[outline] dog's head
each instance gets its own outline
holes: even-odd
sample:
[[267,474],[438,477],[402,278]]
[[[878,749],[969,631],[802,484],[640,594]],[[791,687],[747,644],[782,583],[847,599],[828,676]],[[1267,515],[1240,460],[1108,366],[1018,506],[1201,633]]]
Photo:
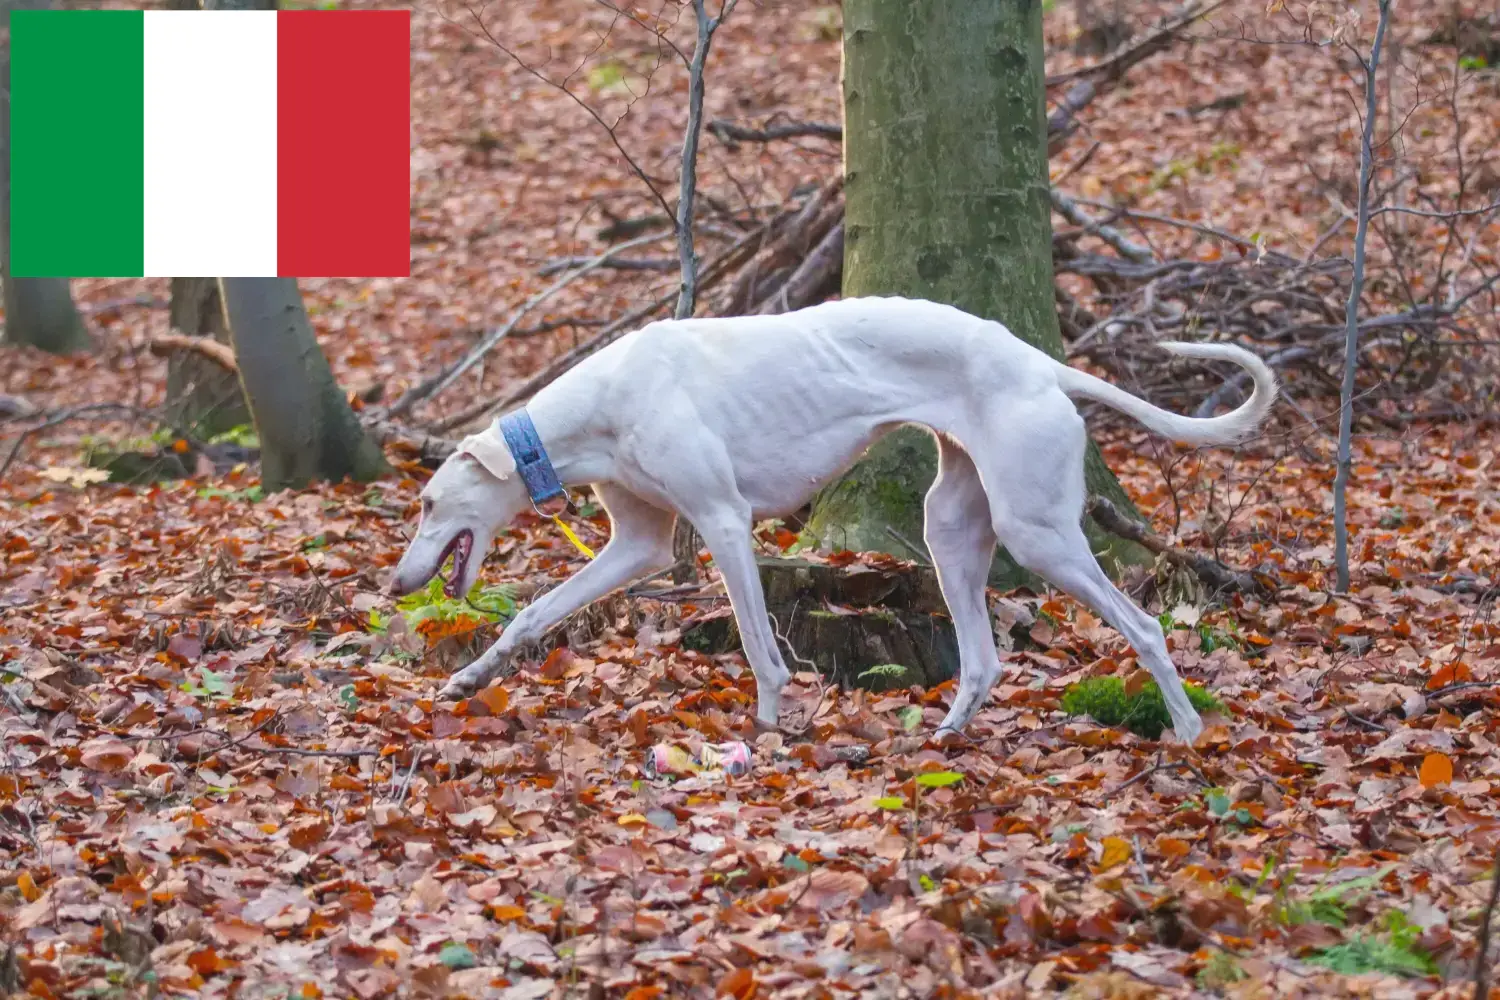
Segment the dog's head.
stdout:
[[454,565],[444,590],[453,599],[468,595],[497,530],[530,505],[528,491],[516,472],[514,460],[497,429],[493,428],[465,439],[428,482],[421,493],[421,518],[417,533],[409,543],[386,590],[397,597],[414,592],[439,573],[450,554]]

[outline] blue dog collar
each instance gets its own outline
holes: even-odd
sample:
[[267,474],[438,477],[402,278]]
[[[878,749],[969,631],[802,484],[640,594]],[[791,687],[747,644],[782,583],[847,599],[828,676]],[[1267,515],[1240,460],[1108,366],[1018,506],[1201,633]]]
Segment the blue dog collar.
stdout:
[[533,504],[539,511],[542,504],[560,497],[566,501],[566,492],[556,473],[529,414],[523,408],[500,417],[497,423],[505,442],[513,457],[519,474],[526,486]]

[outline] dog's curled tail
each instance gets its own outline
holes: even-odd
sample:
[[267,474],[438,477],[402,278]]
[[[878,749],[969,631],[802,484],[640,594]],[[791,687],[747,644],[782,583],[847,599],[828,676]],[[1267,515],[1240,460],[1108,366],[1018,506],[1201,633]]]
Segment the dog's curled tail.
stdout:
[[1193,445],[1215,445],[1236,443],[1252,435],[1267,416],[1278,394],[1277,379],[1271,369],[1254,353],[1234,345],[1161,342],[1157,346],[1182,357],[1230,361],[1244,369],[1254,383],[1250,399],[1229,413],[1207,418],[1189,417],[1164,410],[1088,373],[1057,363],[1057,383],[1066,395],[1095,400],[1128,415],[1150,429],[1175,441]]

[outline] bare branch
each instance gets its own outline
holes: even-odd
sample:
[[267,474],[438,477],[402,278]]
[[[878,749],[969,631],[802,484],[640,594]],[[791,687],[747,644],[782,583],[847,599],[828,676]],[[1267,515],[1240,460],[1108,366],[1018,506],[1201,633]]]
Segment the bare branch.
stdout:
[[[672,209],[661,192],[641,166],[622,145],[611,124],[607,122],[599,112],[567,87],[566,81],[558,82],[551,79],[524,60],[495,36],[484,22],[481,3],[478,7],[461,3],[478,27],[478,34],[510,58],[527,73],[543,83],[561,92],[593,119],[606,133],[617,151],[630,169],[650,191],[669,217],[673,215]],[[441,16],[453,23],[458,23],[441,11]]]
[[387,415],[394,417],[404,414],[419,402],[439,394],[451,385],[513,331],[522,317],[573,282],[604,265],[618,253],[662,239],[666,233],[652,233],[614,246],[564,276],[528,300],[513,312],[505,324],[487,336],[461,359],[435,378],[420,384],[408,392],[390,408]]
[[679,296],[674,312],[674,318],[682,319],[692,316],[696,304],[697,284],[697,261],[694,254],[693,211],[696,194],[696,161],[702,126],[704,91],[704,72],[714,33],[733,9],[738,0],[726,0],[717,17],[709,17],[703,0],[692,0],[697,24],[697,41],[689,68],[689,110],[683,145],[676,230],[681,277]]
[[147,342],[147,350],[154,355],[165,357],[180,351],[191,351],[200,354],[231,373],[237,373],[238,369],[233,350],[229,345],[207,336],[194,336],[177,333],[151,335]]
[[1378,100],[1376,76],[1383,42],[1390,18],[1392,0],[1379,0],[1379,19],[1369,61],[1365,65],[1365,118],[1361,141],[1361,153],[1353,271],[1346,308],[1346,333],[1344,367],[1341,395],[1337,468],[1334,488],[1335,526],[1335,555],[1337,587],[1340,592],[1347,592],[1350,584],[1346,514],[1346,489],[1351,470],[1352,411],[1358,358],[1359,328],[1358,315],[1364,280],[1366,241],[1370,217],[1369,193],[1373,162],[1373,137]]
[[1406,206],[1384,206],[1370,212],[1370,218],[1389,213],[1395,213],[1426,218],[1448,220],[1491,213],[1500,210],[1500,201],[1477,208],[1445,210],[1421,210]]

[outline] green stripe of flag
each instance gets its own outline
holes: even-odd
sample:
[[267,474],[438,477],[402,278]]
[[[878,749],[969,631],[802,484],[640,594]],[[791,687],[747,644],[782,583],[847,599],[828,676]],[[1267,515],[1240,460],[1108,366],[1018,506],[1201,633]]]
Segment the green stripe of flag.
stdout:
[[12,11],[11,16],[11,272],[17,276],[131,276],[144,274],[143,13],[139,11]]

